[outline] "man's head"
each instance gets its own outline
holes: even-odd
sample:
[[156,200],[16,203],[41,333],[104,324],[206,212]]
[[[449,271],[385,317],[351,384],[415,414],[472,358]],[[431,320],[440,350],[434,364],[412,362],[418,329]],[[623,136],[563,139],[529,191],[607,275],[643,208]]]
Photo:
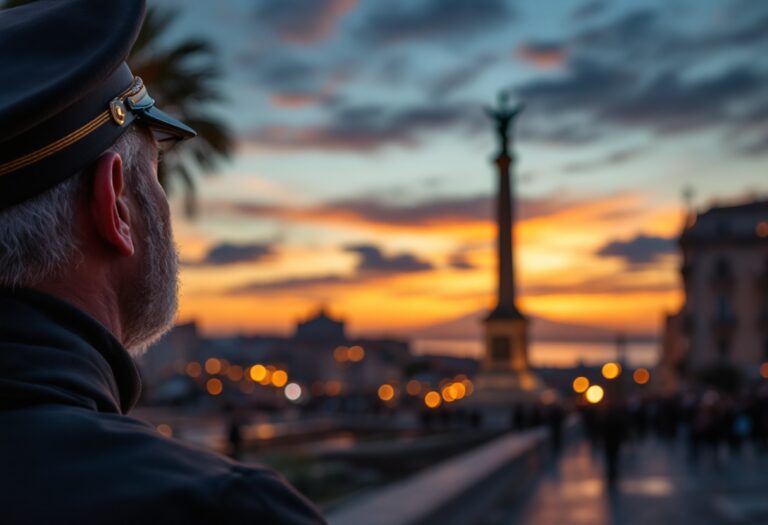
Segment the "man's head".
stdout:
[[193,129],[160,110],[141,79],[134,76],[125,60],[137,37],[145,14],[145,0],[40,0],[20,7],[0,10],[0,70],[16,80],[0,91],[0,287],[29,287],[52,293],[86,310],[114,333],[135,354],[163,333],[173,319],[176,306],[176,257],[170,228],[168,204],[157,180],[158,140],[169,145],[196,136]]
[[133,126],[89,168],[32,199],[0,212],[0,287],[26,287],[52,291],[75,302],[103,303],[114,302],[119,330],[115,330],[125,346],[136,355],[167,330],[174,318],[177,301],[177,257],[172,238],[168,205],[157,179],[157,147],[150,133],[138,126]]

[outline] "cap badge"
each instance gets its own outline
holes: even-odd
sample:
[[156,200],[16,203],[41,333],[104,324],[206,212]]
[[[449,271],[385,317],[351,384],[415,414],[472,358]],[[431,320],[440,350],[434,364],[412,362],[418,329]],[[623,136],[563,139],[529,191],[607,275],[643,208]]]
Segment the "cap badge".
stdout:
[[117,98],[110,101],[110,110],[111,116],[113,120],[117,125],[122,126],[125,124],[126,116],[126,110],[123,101]]

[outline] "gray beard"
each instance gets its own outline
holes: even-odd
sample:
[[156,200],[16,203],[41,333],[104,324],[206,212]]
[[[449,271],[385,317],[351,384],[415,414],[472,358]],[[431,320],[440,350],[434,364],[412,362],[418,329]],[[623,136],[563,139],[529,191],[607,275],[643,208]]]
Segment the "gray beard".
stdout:
[[137,357],[173,327],[178,305],[178,254],[173,238],[170,220],[166,218],[165,211],[150,196],[152,191],[144,174],[137,174],[134,189],[143,222],[145,237],[141,239],[143,243],[143,262],[138,282],[130,282],[125,294],[123,304],[123,344],[132,356]]

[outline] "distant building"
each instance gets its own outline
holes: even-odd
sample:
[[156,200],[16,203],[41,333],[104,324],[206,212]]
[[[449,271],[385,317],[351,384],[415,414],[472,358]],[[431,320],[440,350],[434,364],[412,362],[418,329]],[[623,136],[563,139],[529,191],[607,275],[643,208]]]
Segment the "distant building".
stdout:
[[341,320],[332,319],[325,310],[324,308],[320,308],[318,312],[310,318],[297,324],[294,337],[297,339],[312,340],[344,341],[346,339],[345,330],[345,323]]
[[699,369],[723,363],[733,364],[750,374],[755,374],[760,364],[768,360],[768,201],[758,201],[735,206],[719,206],[689,218],[679,240],[682,256],[681,274],[685,297],[681,311],[667,318],[662,363],[667,372],[682,371],[694,372]]
[[[209,377],[217,376],[224,384],[224,394],[219,399],[229,398],[229,392],[236,396],[246,395],[265,404],[268,400],[262,395],[269,389],[247,389],[249,367],[258,363],[286,371],[291,381],[299,384],[305,391],[321,395],[330,391],[333,396],[375,396],[378,388],[385,383],[402,384],[403,371],[412,358],[408,342],[394,339],[350,338],[346,333],[344,320],[332,318],[327,311],[321,308],[308,319],[298,322],[292,336],[287,337],[260,335],[220,337],[200,337],[194,323],[177,326],[143,357],[140,363],[146,386],[150,393],[160,391],[170,381],[179,376],[187,376],[197,382],[201,388]],[[220,363],[215,372],[207,372],[204,366],[210,359]]]

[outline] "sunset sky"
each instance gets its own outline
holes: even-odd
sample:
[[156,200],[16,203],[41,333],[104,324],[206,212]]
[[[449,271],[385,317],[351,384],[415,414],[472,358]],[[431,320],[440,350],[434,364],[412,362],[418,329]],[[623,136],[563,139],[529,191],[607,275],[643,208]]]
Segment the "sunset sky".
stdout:
[[496,147],[492,127],[482,111],[505,88],[527,105],[518,123],[519,275],[522,310],[549,319],[645,333],[658,332],[664,312],[680,305],[675,238],[682,223],[682,189],[694,187],[696,207],[768,191],[765,168],[768,157],[768,67],[768,3],[758,0],[554,0],[546,2],[503,0],[164,0],[156,4],[182,7],[168,37],[205,36],[217,47],[225,101],[214,110],[235,129],[238,145],[235,157],[199,183],[201,215],[193,222],[176,213],[175,228],[183,262],[181,320],[196,319],[207,333],[284,332],[322,303],[348,320],[352,333],[401,333],[492,306],[495,283],[494,171],[489,161]]

